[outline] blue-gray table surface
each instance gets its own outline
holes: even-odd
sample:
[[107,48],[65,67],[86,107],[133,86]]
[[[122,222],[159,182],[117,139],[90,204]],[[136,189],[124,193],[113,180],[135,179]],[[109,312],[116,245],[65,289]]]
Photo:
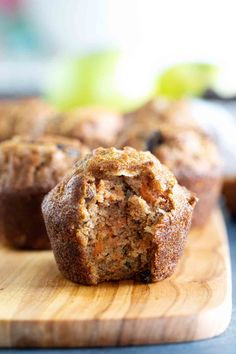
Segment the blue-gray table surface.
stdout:
[[193,354],[221,354],[225,353],[230,354],[236,354],[236,221],[230,221],[226,215],[227,225],[230,247],[232,270],[233,296],[233,303],[232,320],[227,330],[220,336],[207,340],[184,343],[159,345],[142,346],[109,348],[92,348],[70,349],[0,349],[0,352],[6,352],[10,354],[19,354],[23,352],[31,354],[60,354],[71,354],[75,353],[84,354],[115,354],[119,353],[126,354],[140,354],[138,353],[152,354],[156,353],[160,354],[165,353],[186,354],[184,353]]

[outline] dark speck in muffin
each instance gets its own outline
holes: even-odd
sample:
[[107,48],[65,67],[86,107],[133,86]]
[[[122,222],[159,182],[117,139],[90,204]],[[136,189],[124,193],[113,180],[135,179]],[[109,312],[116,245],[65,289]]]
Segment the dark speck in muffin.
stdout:
[[144,283],[149,283],[151,278],[151,275],[149,270],[145,270],[140,272],[139,271],[138,278],[139,280]]
[[132,269],[131,263],[127,261],[126,260],[125,265],[128,269]]
[[163,136],[160,131],[156,131],[152,133],[147,141],[146,146],[148,151],[149,150],[152,154],[155,148],[156,147],[164,143],[164,139]]
[[56,144],[57,148],[64,151],[65,147],[65,145],[63,144],[57,144],[57,146]]

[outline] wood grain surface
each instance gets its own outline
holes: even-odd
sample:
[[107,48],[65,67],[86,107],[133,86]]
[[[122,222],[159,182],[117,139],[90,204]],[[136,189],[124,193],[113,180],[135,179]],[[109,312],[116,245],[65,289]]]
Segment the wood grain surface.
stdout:
[[64,279],[57,269],[51,251],[34,252],[16,251],[4,248],[0,248],[0,346],[9,347],[68,347],[91,346],[128,345],[186,341],[208,338],[220,334],[226,329],[231,317],[231,279],[228,246],[224,223],[220,211],[216,210],[204,229],[192,231],[183,257],[175,274],[170,278],[159,283],[146,285],[134,283],[130,281],[109,283],[104,283],[98,286],[79,286]]

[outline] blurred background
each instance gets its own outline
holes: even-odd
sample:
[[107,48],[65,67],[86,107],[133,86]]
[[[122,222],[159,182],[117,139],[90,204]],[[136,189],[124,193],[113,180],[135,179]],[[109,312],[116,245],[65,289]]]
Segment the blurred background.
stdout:
[[[225,98],[233,98],[236,94],[236,73],[235,69],[236,53],[234,38],[236,31],[235,11],[236,7],[235,1],[225,0],[214,1],[208,0],[189,1],[185,0],[173,1],[143,0],[0,0],[0,96],[37,94],[41,92],[63,109],[67,109],[76,105],[98,100],[123,109],[131,109],[136,102],[156,93],[173,96],[190,95],[201,95],[207,90],[214,88],[214,92]],[[112,91],[109,98],[102,98],[101,88],[89,88],[92,72],[94,77],[103,78],[105,86]],[[71,93],[76,88],[78,92],[77,96]],[[81,82],[87,81],[85,88]],[[171,72],[167,70],[174,66]]]

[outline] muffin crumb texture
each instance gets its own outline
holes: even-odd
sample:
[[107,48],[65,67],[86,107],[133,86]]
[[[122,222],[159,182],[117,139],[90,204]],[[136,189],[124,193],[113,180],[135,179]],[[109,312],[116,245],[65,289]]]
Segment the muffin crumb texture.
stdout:
[[78,163],[71,174],[66,176],[45,198],[43,202],[43,213],[48,233],[57,263],[62,273],[70,280],[85,284],[96,284],[100,282],[112,280],[132,279],[146,283],[158,281],[164,279],[172,274],[183,251],[187,233],[190,227],[192,214],[196,201],[195,196],[183,187],[179,186],[173,174],[165,167],[149,152],[140,152],[129,147],[123,150],[98,148]]

